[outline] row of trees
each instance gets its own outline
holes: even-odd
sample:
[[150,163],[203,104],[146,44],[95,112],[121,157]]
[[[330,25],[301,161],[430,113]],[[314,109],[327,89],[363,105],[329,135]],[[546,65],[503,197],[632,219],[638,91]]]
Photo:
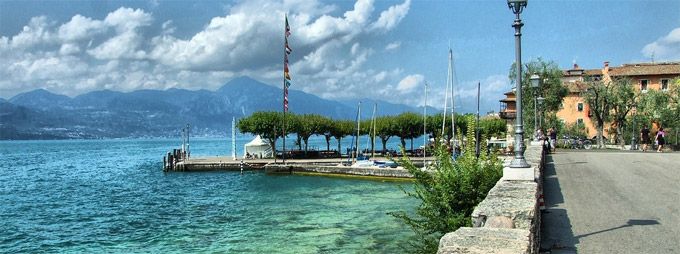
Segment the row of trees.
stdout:
[[[671,81],[667,91],[655,90],[651,89],[646,92],[642,93],[635,88],[635,84],[629,78],[619,77],[612,79],[586,76],[580,87],[589,111],[589,117],[593,120],[597,133],[598,146],[602,147],[604,143],[604,135],[605,127],[610,127],[606,131],[617,138],[618,143],[625,144],[626,140],[630,140],[630,135],[639,135],[639,130],[645,125],[655,124],[665,129],[680,129],[680,77]],[[585,126],[581,125],[566,126],[555,116],[564,98],[570,93],[569,88],[562,83],[563,71],[552,61],[546,62],[539,58],[524,64],[522,91],[524,95],[522,99],[523,109],[523,125],[528,138],[534,130],[535,116],[543,116],[543,126],[556,126],[558,133],[564,133],[585,130]],[[532,88],[529,77],[536,73],[542,79],[538,88]],[[539,114],[534,111],[535,95],[544,97],[543,103],[536,105]],[[515,68],[513,63],[509,76],[510,80],[515,80]],[[626,131],[632,129],[633,117],[633,111],[635,111],[636,131]],[[677,144],[677,131],[675,135]]]
[[[341,140],[346,137],[356,135],[356,122],[349,120],[338,120],[315,114],[308,114],[300,115],[289,113],[286,117],[285,135],[296,134],[298,149],[303,150],[302,146],[304,142],[304,151],[308,151],[308,139],[314,135],[324,136],[327,144],[326,150],[330,150],[330,140],[334,137],[337,141],[337,150],[341,152]],[[383,154],[386,150],[386,144],[391,137],[399,137],[402,147],[406,147],[406,141],[411,139],[411,148],[413,148],[413,139],[423,135],[423,115],[411,112],[407,112],[394,116],[383,116],[375,118],[375,132],[372,120],[363,120],[360,124],[360,135],[369,135],[373,142],[377,137],[381,140]],[[237,125],[240,132],[259,135],[269,143],[272,147],[276,147],[277,140],[283,136],[283,116],[280,112],[268,111],[260,111],[239,120]],[[438,140],[439,138],[451,139],[451,118],[447,116],[446,123],[444,123],[444,115],[440,113],[435,115],[428,115],[426,119],[427,134]],[[490,137],[500,137],[505,135],[506,129],[505,121],[501,119],[480,120],[480,134]],[[468,117],[457,116],[455,120],[456,133],[462,132],[463,136],[467,134]],[[442,124],[444,124],[443,132],[442,137]]]
[[[615,78],[611,80],[595,80],[589,77],[589,86],[586,90],[586,101],[590,108],[590,114],[596,123],[598,146],[602,147],[603,141],[602,135],[606,124],[611,123],[608,132],[614,134],[619,144],[623,145],[630,135],[624,135],[625,129],[631,129],[634,119],[638,124],[635,132],[639,132],[642,127],[654,122],[659,128],[679,130],[680,124],[680,78],[671,81],[667,91],[649,89],[645,92],[636,91],[634,83],[628,78]],[[639,134],[630,131],[634,136]]]

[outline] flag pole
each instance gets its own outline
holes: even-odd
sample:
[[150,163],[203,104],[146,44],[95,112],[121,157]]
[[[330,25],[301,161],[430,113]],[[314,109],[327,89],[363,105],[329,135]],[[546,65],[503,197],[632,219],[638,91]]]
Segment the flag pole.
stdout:
[[[283,87],[283,108],[282,106],[283,118],[282,131],[283,143],[282,156],[283,164],[285,164],[286,146],[286,98],[286,88],[287,90],[286,83],[286,70],[285,70],[287,63],[286,61],[287,55],[286,49],[287,45],[286,46],[285,44],[283,54],[284,52],[284,64]],[[287,36],[288,30],[287,32],[288,27],[287,26],[287,12],[285,15],[285,22],[286,22],[284,30],[284,40],[286,44],[287,42]],[[276,151],[276,148],[274,148],[274,151]],[[276,159],[276,154],[274,156]]]

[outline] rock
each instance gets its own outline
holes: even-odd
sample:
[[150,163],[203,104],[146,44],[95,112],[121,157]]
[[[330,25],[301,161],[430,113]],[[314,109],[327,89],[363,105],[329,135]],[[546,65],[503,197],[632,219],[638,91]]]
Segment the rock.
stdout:
[[484,225],[484,227],[497,228],[511,228],[509,229],[515,228],[515,226],[514,221],[510,218],[503,216],[494,216],[487,219]]

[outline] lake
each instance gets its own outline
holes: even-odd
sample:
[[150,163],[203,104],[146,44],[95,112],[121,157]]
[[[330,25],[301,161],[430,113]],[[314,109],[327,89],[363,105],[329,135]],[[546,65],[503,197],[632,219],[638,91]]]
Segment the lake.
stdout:
[[[419,202],[405,195],[397,186],[402,185],[410,190],[411,183],[293,175],[267,175],[262,171],[247,171],[244,176],[237,172],[223,171],[187,173],[179,172],[162,173],[162,155],[181,145],[181,140],[75,140],[53,141],[0,141],[0,203],[0,251],[5,252],[89,253],[96,252],[119,253],[141,252],[146,253],[386,253],[402,252],[397,245],[412,234],[410,228],[386,213],[402,210],[412,213]],[[192,156],[231,155],[231,139],[191,139]],[[237,140],[237,151],[253,138],[240,136]],[[325,139],[316,137],[310,141],[325,150]],[[396,148],[396,139],[389,143],[389,147]],[[333,140],[330,148],[338,146]]]

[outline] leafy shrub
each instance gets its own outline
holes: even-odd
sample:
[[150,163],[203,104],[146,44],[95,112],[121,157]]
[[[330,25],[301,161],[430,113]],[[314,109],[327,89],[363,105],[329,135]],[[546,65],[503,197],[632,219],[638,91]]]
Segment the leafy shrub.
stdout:
[[[463,154],[454,161],[443,145],[433,148],[437,163],[426,166],[426,170],[416,167],[408,157],[401,157],[397,163],[407,169],[415,178],[413,192],[400,188],[408,195],[423,201],[416,209],[415,215],[411,216],[403,211],[388,213],[402,220],[414,231],[415,235],[403,246],[408,252],[421,253],[437,253],[439,240],[445,233],[452,232],[463,226],[472,226],[470,217],[476,205],[484,199],[490,190],[502,176],[502,163],[495,153],[490,154],[482,153],[477,157],[475,153],[474,133],[475,120],[471,119],[468,123],[467,139],[469,142],[462,148]],[[479,151],[487,151],[485,141]]]

